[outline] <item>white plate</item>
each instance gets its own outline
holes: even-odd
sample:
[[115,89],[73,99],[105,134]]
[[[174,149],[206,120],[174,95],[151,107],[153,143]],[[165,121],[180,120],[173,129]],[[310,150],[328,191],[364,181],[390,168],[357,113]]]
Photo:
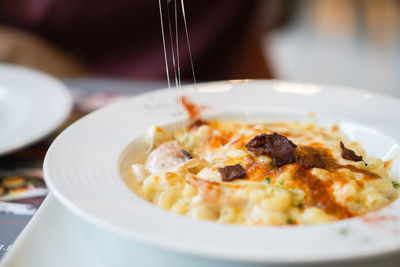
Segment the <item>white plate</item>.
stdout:
[[[275,266],[277,265],[238,263],[208,259],[173,253],[136,243],[126,238],[102,230],[81,219],[63,206],[53,195],[49,194],[29,223],[13,244],[11,249],[0,260],[0,267],[28,266],[33,267],[86,267],[90,266],[103,267],[129,267],[134,266],[157,267],[234,267],[248,267]],[[370,267],[375,266],[396,267],[400,266],[400,255],[393,257],[378,258],[373,260],[369,259],[357,261],[341,262],[339,267]],[[309,267],[309,265],[295,265],[299,267]],[[326,263],[320,265],[325,267]],[[315,267],[319,265],[311,265]]]
[[[396,201],[389,206],[369,215],[331,223],[311,226],[255,227],[227,225],[192,219],[170,213],[145,201],[130,191],[121,179],[120,166],[129,166],[135,154],[129,145],[151,125],[163,125],[186,118],[176,100],[177,96],[184,94],[198,103],[208,105],[207,114],[229,113],[244,114],[249,118],[259,116],[304,119],[308,112],[316,112],[318,124],[328,124],[338,120],[343,131],[352,139],[362,142],[368,153],[386,159],[400,152],[400,100],[366,91],[326,85],[312,85],[273,81],[231,81],[201,84],[197,86],[199,93],[189,87],[178,90],[161,90],[116,103],[93,113],[73,124],[56,139],[45,158],[44,173],[47,183],[58,199],[69,208],[92,223],[137,242],[141,242],[172,251],[212,258],[249,262],[280,263],[323,262],[366,257],[400,252],[400,226],[399,221],[400,201]],[[396,177],[400,176],[400,163],[396,160],[393,171]]]
[[59,81],[45,74],[22,67],[12,65],[0,64],[0,155],[17,150],[27,145],[34,143],[54,130],[61,125],[70,113],[72,105],[72,98],[66,87]]

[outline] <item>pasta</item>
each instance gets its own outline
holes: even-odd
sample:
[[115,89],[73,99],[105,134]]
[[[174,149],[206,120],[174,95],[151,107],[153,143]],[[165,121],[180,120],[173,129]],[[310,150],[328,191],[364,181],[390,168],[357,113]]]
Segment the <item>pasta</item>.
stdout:
[[137,194],[158,206],[175,213],[195,218],[235,224],[260,225],[310,224],[329,222],[361,215],[382,208],[398,198],[400,185],[391,176],[389,163],[367,155],[358,143],[349,141],[339,130],[337,126],[329,128],[319,127],[311,123],[289,122],[268,122],[252,124],[239,121],[225,121],[211,120],[198,125],[194,124],[186,129],[178,132],[173,136],[159,127],[151,127],[147,133],[146,139],[151,151],[145,163],[136,163],[130,168]]

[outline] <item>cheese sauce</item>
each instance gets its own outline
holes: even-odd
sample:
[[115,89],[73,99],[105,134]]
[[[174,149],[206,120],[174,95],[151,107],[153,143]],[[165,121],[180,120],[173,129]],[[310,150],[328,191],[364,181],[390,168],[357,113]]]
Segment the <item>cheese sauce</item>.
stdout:
[[[146,166],[139,163],[132,167],[133,178],[137,188],[137,193],[147,200],[172,212],[195,218],[211,220],[226,223],[257,225],[312,224],[338,220],[360,215],[384,207],[399,196],[399,184],[391,177],[390,168],[392,161],[385,162],[381,160],[367,155],[358,143],[349,141],[335,124],[332,128],[319,127],[310,123],[288,122],[269,122],[248,124],[240,121],[213,121],[194,122],[190,127],[171,136],[169,141],[176,140],[178,147],[175,154],[186,161],[161,172],[151,172]],[[171,158],[165,159],[166,155],[174,155],[170,152],[164,152],[169,142],[164,142],[152,151],[150,155],[152,166],[156,163],[171,162]],[[343,159],[344,152],[353,155],[354,159]],[[179,149],[184,149],[185,155],[179,153]]]

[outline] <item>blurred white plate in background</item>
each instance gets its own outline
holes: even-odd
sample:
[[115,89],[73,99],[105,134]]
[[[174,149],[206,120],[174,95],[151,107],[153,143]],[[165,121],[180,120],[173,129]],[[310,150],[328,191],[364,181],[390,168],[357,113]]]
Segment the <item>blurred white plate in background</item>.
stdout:
[[0,64],[0,155],[15,151],[35,142],[49,134],[62,124],[70,113],[72,106],[72,97],[65,85],[53,78],[45,74],[22,67],[5,64]]

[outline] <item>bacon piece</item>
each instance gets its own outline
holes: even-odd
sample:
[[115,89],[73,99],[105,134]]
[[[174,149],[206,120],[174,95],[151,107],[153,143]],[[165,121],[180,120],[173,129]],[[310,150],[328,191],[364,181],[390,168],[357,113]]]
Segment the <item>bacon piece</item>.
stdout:
[[350,160],[358,162],[363,160],[362,156],[357,155],[353,150],[347,149],[344,145],[342,141],[340,141],[340,146],[342,150],[342,158],[347,159],[345,160]]
[[248,150],[253,152],[256,154],[260,154],[260,155],[268,153],[265,150],[267,149],[266,145],[267,141],[267,134],[263,133],[256,136],[248,142],[245,146],[247,149]]
[[297,149],[296,154],[297,160],[300,165],[305,168],[324,168],[324,162],[320,152],[316,149],[311,147],[301,146],[301,147]]
[[218,168],[218,170],[220,173],[223,181],[231,181],[235,179],[242,178],[244,178],[246,175],[242,165],[238,164],[234,165],[230,165]]
[[261,134],[256,136],[245,145],[248,151],[251,151],[258,155],[266,155],[271,157],[275,166],[280,167],[286,164],[294,163],[296,160],[294,148],[297,146],[285,137],[275,132],[275,133],[269,135],[265,134]]

